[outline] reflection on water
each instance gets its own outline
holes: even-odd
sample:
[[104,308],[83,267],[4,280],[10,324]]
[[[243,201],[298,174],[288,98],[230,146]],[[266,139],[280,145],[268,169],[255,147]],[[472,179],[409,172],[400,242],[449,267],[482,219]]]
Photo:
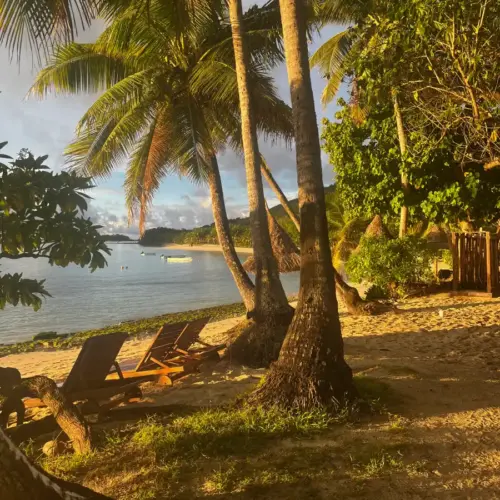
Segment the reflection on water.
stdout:
[[[2,263],[1,272],[22,272],[26,278],[46,279],[46,287],[53,297],[46,300],[38,312],[23,306],[12,307],[8,305],[0,314],[0,344],[30,339],[33,335],[42,331],[53,331],[64,333],[106,326],[126,320],[153,316],[167,313],[237,302],[241,300],[234,282],[221,254],[217,252],[195,252],[148,247],[147,252],[155,252],[156,256],[141,256],[142,247],[134,244],[111,244],[112,254],[108,259],[108,267],[90,274],[88,269],[72,265],[66,268],[52,267],[42,260],[27,259]],[[168,263],[160,259],[161,253],[191,255],[193,260],[189,263]],[[298,289],[298,272],[281,276],[287,293],[295,293]],[[242,262],[247,256],[241,255]],[[122,265],[128,269],[121,270]]]

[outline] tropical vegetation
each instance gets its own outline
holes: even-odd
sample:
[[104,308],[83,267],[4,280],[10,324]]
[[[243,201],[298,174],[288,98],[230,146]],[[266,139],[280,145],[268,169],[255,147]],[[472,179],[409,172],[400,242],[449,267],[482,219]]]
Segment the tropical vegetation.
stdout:
[[[0,162],[0,261],[24,259],[46,259],[50,265],[65,267],[72,263],[82,266],[88,266],[92,272],[106,265],[105,255],[110,255],[110,251],[103,241],[98,231],[99,227],[84,217],[89,196],[84,192],[92,188],[91,179],[67,172],[55,173],[44,163],[48,156],[35,157],[27,150],[22,150],[15,160],[2,152],[0,158],[11,161],[7,163]],[[8,304],[15,306],[19,304],[32,307],[36,310],[41,307],[43,298],[51,296],[43,281],[23,277],[23,273],[9,273],[1,272],[0,277],[0,310]],[[0,151],[6,146],[8,142],[1,142]]]
[[[321,427],[332,414],[341,417],[358,408],[359,392],[344,353],[336,290],[342,281],[333,265],[347,260],[347,270],[355,280],[372,282],[382,293],[402,294],[411,283],[430,280],[430,261],[435,255],[421,236],[427,223],[440,224],[446,231],[460,227],[477,229],[495,224],[500,217],[499,60],[500,5],[492,0],[419,0],[352,2],[329,0],[312,4],[303,0],[274,0],[243,12],[242,0],[193,0],[0,0],[0,42],[19,57],[26,44],[45,66],[33,86],[32,94],[102,92],[80,121],[74,141],[66,151],[71,172],[51,175],[42,168],[43,161],[25,153],[9,166],[2,165],[2,220],[8,220],[1,257],[45,257],[54,264],[104,265],[106,247],[92,223],[79,215],[87,209],[81,190],[91,186],[90,178],[107,176],[126,160],[126,200],[131,220],[137,218],[142,234],[154,195],[164,177],[172,172],[209,185],[215,226],[186,231],[157,228],[143,234],[142,243],[158,241],[219,242],[246,307],[248,321],[233,332],[230,359],[270,367],[264,379],[246,399],[244,410],[206,412],[199,417],[174,420],[170,427],[150,423],[127,435],[155,459],[152,481],[176,478],[175,461],[185,450],[202,465],[199,451],[218,453],[219,436],[203,430],[213,422],[229,438],[257,430],[269,434]],[[35,468],[1,431],[0,440],[0,484],[12,498],[101,498],[98,494],[48,476]],[[296,309],[291,310],[280,281],[266,211],[262,176],[268,179],[291,219],[286,223],[300,233],[300,287]],[[226,147],[244,153],[250,217],[247,225],[229,223],[217,158]],[[265,136],[295,143],[298,189],[297,218],[272,180],[258,143]],[[324,194],[320,141],[309,66],[318,66],[327,81],[322,102],[331,103],[344,80],[350,99],[342,101],[336,119],[324,122],[323,146],[333,164],[337,185],[333,201]],[[38,306],[46,293],[43,284],[4,274],[0,301]],[[350,26],[326,42],[309,61],[308,42],[313,29],[332,23]],[[287,68],[291,107],[280,99],[269,72],[284,60]],[[97,16],[106,20],[106,28],[95,43],[81,44],[73,42],[80,26],[86,29]],[[255,286],[236,255],[235,243],[242,241],[254,247]],[[372,216],[380,225],[382,236],[361,235]],[[56,193],[39,192],[48,178],[56,184]],[[381,221],[398,229],[399,238],[390,238]],[[79,232],[79,239],[66,238],[66,230]],[[48,224],[56,222],[57,236]]]

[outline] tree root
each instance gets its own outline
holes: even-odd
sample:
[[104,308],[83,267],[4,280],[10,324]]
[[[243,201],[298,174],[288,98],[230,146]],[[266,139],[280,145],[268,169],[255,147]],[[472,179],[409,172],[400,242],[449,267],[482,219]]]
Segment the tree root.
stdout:
[[272,362],[278,359],[279,353],[291,321],[293,316],[293,309],[290,307],[290,311],[285,314],[275,315],[259,320],[253,319],[247,320],[237,325],[228,332],[230,341],[224,358],[246,366],[254,368],[269,367]]
[[336,281],[336,290],[338,294],[342,299],[349,313],[356,316],[363,315],[379,315],[394,310],[394,307],[374,300],[372,301],[365,300],[361,298],[357,289],[349,285],[342,279],[337,272],[335,277]]
[[[294,371],[287,367],[274,363],[271,370],[265,379],[264,383],[249,395],[246,400],[248,404],[265,407],[272,407],[277,406],[288,410],[307,411],[316,408],[322,408],[334,413],[338,414],[357,398],[357,394],[352,382],[352,372],[346,363],[345,370],[340,368],[332,379],[338,383],[327,382],[323,379]],[[349,392],[344,392],[344,387],[350,387]]]

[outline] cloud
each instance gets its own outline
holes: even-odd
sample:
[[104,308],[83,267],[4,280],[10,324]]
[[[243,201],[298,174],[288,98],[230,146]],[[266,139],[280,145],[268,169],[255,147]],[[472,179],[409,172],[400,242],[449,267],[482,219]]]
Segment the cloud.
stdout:
[[[0,141],[9,140],[7,152],[13,156],[23,147],[28,147],[36,155],[49,154],[48,165],[55,170],[60,170],[64,164],[63,150],[74,137],[74,131],[79,119],[99,95],[89,94],[74,96],[48,96],[45,100],[23,99],[35,79],[38,68],[32,66],[32,59],[27,53],[19,69],[15,62],[10,63],[7,49],[0,47],[0,69],[2,76],[0,83],[0,108],[2,112],[0,123]],[[167,179],[158,193],[157,200],[168,200],[173,202],[155,205],[148,220],[148,226],[191,227],[212,222],[212,218],[209,191],[206,187],[192,186],[187,179],[170,184]],[[91,204],[92,218],[103,227],[102,231],[138,234],[137,225],[128,227],[124,193],[121,186],[125,161],[111,177],[108,186],[95,188],[90,194],[94,199]],[[246,175],[242,156],[228,150],[218,156],[229,218],[247,216]],[[259,148],[266,158],[280,187],[292,198],[296,197],[297,190],[295,148],[287,149],[282,141],[275,144],[260,139]],[[319,99],[325,82],[314,69],[312,79],[318,124],[324,116],[332,119],[335,104],[323,109]],[[286,68],[283,63],[272,72],[279,95],[287,102],[291,101]],[[104,23],[100,21],[94,23],[90,29],[82,33],[78,41],[87,42],[94,40],[104,27]],[[325,184],[332,184],[333,172],[324,153],[322,157],[323,177]],[[311,52],[329,37],[338,32],[340,27],[328,27],[322,31],[324,36],[310,45]],[[273,192],[267,186],[264,191],[271,205],[276,201]],[[244,0],[245,8],[256,2],[253,0]],[[257,0],[260,5],[267,0]]]

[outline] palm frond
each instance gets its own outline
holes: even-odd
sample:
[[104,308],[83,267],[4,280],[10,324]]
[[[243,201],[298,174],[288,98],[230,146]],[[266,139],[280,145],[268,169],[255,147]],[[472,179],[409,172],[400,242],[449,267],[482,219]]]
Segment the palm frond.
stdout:
[[126,195],[126,202],[129,213],[129,224],[135,219],[139,209],[139,228],[141,235],[144,231],[147,217],[154,193],[159,187],[161,180],[168,172],[169,164],[169,142],[171,137],[170,118],[165,115],[164,109],[158,109],[151,121],[146,131],[137,143],[136,147],[132,153],[128,164],[124,186]]
[[29,47],[33,54],[40,60],[42,55],[47,55],[54,45],[71,42],[78,33],[79,28],[84,29],[90,25],[91,21],[97,17],[99,0],[0,0],[0,44],[7,46],[11,57],[16,55],[19,62],[22,50],[25,46]]
[[343,80],[345,73],[345,62],[354,41],[352,32],[348,29],[333,36],[319,48],[313,55],[310,60],[311,67],[318,67],[323,76],[328,80],[322,95],[322,103],[325,105],[332,101],[336,94]]
[[371,0],[352,0],[348,1],[342,0],[314,0],[314,5],[315,17],[320,21],[322,25],[331,24],[348,24],[355,23],[365,15],[370,7]]
[[71,43],[56,50],[47,67],[41,70],[30,90],[29,94],[40,97],[44,97],[51,91],[59,93],[98,92],[108,88],[121,80],[130,71],[122,59],[98,52],[93,44],[83,44]]
[[94,127],[90,127],[81,130],[74,142],[69,145],[65,152],[68,167],[83,174],[98,177],[105,177],[110,175],[114,169],[121,165],[128,158],[141,134],[151,120],[151,108],[146,104],[137,106],[128,111],[121,118],[113,117],[107,121],[105,117]]
[[132,109],[140,103],[146,101],[150,93],[148,90],[151,74],[154,70],[146,69],[145,70],[126,76],[107,90],[96,100],[82,117],[78,124],[77,130],[91,125],[102,117],[108,117],[117,113],[120,115],[127,111]]

